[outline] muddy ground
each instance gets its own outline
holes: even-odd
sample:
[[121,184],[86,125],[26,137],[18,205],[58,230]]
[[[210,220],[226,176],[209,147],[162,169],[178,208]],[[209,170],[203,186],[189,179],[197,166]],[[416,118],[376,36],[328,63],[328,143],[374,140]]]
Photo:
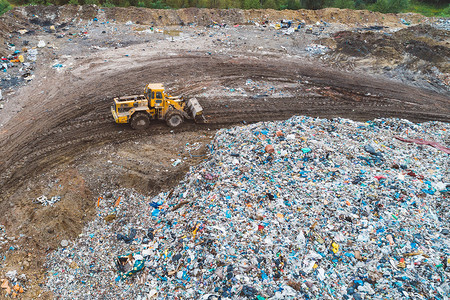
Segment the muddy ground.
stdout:
[[[133,188],[144,194],[151,195],[168,189],[182,178],[189,167],[201,160],[216,129],[244,123],[285,119],[297,114],[328,118],[343,117],[358,120],[366,120],[380,117],[397,117],[419,122],[433,120],[450,122],[450,108],[448,84],[449,32],[432,27],[434,21],[418,15],[384,15],[363,11],[336,10],[281,12],[274,11],[208,10],[189,9],[174,11],[114,8],[102,9],[92,6],[30,7],[16,9],[2,17],[0,30],[3,41],[3,55],[11,55],[11,44],[22,51],[37,48],[37,61],[27,61],[27,52],[23,53],[29,66],[15,65],[2,74],[3,98],[0,111],[0,202],[3,208],[0,220],[3,229],[0,238],[0,250],[5,259],[0,262],[0,279],[7,271],[17,270],[19,274],[26,274],[24,298],[52,298],[51,294],[40,289],[45,278],[44,262],[46,254],[59,246],[62,239],[75,239],[84,225],[95,213],[95,207],[99,196],[121,187]],[[113,96],[141,93],[147,82],[163,82],[170,92],[188,97],[195,96],[203,106],[209,124],[187,122],[173,131],[161,122],[156,122],[146,131],[138,132],[114,123],[109,109]],[[299,31],[287,35],[269,25],[284,18],[307,23]],[[42,194],[48,198],[59,196],[61,200],[52,206],[44,206],[35,202]],[[306,47],[321,44],[330,48],[325,53],[314,55]],[[377,31],[362,29],[374,25],[387,27]],[[407,19],[414,27],[403,25],[400,19]],[[42,39],[45,47],[35,48]],[[216,22],[227,26],[212,26]]]

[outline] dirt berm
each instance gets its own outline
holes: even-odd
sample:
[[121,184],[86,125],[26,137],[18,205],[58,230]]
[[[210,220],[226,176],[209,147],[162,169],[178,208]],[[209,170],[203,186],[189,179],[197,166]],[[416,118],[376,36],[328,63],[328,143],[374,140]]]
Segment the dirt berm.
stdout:
[[78,6],[71,5],[59,6],[42,6],[38,5],[19,7],[14,9],[3,15],[0,19],[0,34],[2,53],[4,52],[8,34],[21,29],[36,30],[44,26],[56,25],[61,27],[71,23],[86,22],[98,18],[105,18],[123,23],[131,21],[137,24],[159,26],[182,25],[196,25],[201,26],[210,25],[214,22],[223,23],[231,25],[257,22],[261,23],[267,21],[274,22],[283,19],[289,19],[299,21],[303,20],[308,24],[312,24],[318,21],[346,24],[357,26],[365,24],[375,24],[385,26],[402,26],[399,19],[406,18],[414,25],[426,18],[418,14],[384,14],[362,10],[345,10],[330,8],[315,11],[307,10],[286,10],[282,11],[272,10],[210,9],[189,8],[174,10],[163,10],[132,7],[124,8],[115,7],[111,8],[98,7],[94,5]]

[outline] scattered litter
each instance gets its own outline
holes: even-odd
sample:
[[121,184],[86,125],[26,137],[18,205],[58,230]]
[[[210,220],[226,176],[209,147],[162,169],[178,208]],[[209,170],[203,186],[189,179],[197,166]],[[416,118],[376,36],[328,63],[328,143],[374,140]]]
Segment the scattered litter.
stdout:
[[132,228],[131,227],[130,234],[128,236],[120,234],[117,234],[117,239],[119,240],[123,240],[125,243],[130,244],[132,242],[136,235],[136,229]]
[[44,194],[36,199],[36,202],[42,204],[44,206],[48,206],[48,205],[52,206],[57,202],[61,200],[61,197],[59,196],[54,196],[50,199],[48,199]]
[[46,45],[45,41],[41,40],[40,40],[37,45],[38,48],[42,48],[46,46]]
[[124,255],[119,255],[116,261],[116,266],[119,272],[119,277],[116,278],[116,281],[128,278],[140,271],[144,268],[144,257],[137,253],[132,253],[134,254]]
[[411,23],[402,18],[400,20],[402,24],[407,25],[409,26]]
[[288,35],[290,35],[294,33],[295,31],[296,30],[292,27],[289,28],[283,31],[283,34]]
[[172,164],[172,166],[176,166],[175,167],[182,163],[183,162],[179,159],[175,160]]
[[37,56],[38,52],[37,49],[29,49],[27,52],[27,58],[32,61],[36,61]]
[[319,55],[324,54],[329,51],[329,48],[325,46],[316,44],[312,44],[304,49],[312,55]]

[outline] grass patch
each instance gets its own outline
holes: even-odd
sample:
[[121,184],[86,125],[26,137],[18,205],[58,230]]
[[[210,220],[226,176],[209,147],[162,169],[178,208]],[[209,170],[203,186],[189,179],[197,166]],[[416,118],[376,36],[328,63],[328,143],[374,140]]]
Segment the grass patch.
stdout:
[[2,15],[9,10],[13,8],[12,7],[10,3],[6,0],[0,0],[0,15]]

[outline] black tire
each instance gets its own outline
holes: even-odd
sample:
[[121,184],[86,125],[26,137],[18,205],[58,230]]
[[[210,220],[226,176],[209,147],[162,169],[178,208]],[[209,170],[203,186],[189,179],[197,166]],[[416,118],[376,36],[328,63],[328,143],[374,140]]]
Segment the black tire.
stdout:
[[168,126],[173,128],[178,126],[182,124],[184,120],[184,119],[181,113],[174,111],[176,112],[170,112],[166,117],[166,122]]
[[143,130],[148,128],[150,123],[149,116],[145,113],[135,113],[132,117],[131,122],[130,124],[133,129],[138,130]]

